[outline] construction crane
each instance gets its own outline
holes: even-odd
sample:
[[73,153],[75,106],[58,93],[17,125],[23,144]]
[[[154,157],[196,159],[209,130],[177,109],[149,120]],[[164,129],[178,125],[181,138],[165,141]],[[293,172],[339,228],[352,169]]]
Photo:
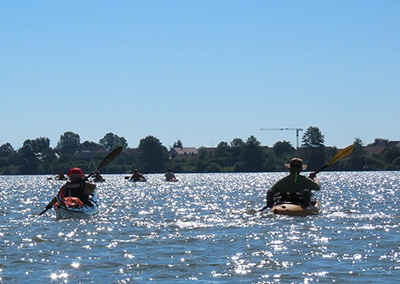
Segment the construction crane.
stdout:
[[280,131],[287,130],[295,130],[296,132],[297,143],[296,148],[297,150],[299,147],[299,132],[304,130],[301,128],[262,128],[259,130],[263,131],[264,130],[282,130]]

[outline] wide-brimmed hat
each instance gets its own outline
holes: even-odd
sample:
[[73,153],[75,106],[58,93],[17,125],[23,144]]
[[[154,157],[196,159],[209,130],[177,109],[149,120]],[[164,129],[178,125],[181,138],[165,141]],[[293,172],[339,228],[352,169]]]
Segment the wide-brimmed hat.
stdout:
[[307,167],[307,165],[305,164],[303,164],[303,160],[299,158],[292,158],[289,162],[289,164],[285,164],[285,168],[286,167],[289,169],[299,171],[297,170],[304,171]]

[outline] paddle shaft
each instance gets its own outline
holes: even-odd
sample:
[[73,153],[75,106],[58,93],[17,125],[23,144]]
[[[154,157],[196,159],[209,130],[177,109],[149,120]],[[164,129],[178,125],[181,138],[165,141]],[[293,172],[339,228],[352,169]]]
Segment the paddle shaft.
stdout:
[[[329,166],[339,161],[345,157],[349,155],[350,155],[354,148],[354,145],[351,145],[343,149],[336,154],[330,161],[314,173],[315,174],[316,174],[327,168]],[[260,212],[261,212],[268,208],[268,206],[265,206],[261,209],[257,211]]]
[[45,213],[45,212],[51,208],[52,207],[48,208],[49,205],[51,205],[51,202],[50,202],[43,211],[38,214],[39,216]]
[[[96,170],[97,171],[98,171],[102,168],[106,166],[113,160],[122,152],[123,148],[122,146],[119,146],[108,154],[102,161],[98,166]],[[94,173],[95,172],[91,172],[86,178],[87,179],[93,175]]]
[[[119,146],[108,154],[102,161],[97,168],[96,171],[100,171],[99,170],[107,165],[113,160],[122,152],[123,148],[122,146]],[[42,212],[39,213],[39,216],[43,214],[52,207],[52,201],[49,202],[49,203]],[[92,171],[85,179],[87,179],[86,180],[94,174]]]
[[268,206],[265,206],[261,209],[257,210],[257,212],[261,212],[268,208]]

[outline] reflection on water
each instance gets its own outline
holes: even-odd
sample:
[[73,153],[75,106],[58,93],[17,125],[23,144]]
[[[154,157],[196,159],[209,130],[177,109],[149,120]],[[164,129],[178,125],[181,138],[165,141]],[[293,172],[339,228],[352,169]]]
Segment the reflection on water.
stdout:
[[164,183],[162,175],[147,175],[148,182],[136,183],[126,181],[122,175],[106,175],[106,182],[98,185],[101,213],[89,220],[55,220],[54,210],[39,217],[38,214],[62,185],[62,181],[49,181],[43,176],[0,176],[0,282],[26,283],[32,279],[42,283],[52,282],[111,283],[164,282],[196,280],[216,283],[283,283],[342,282],[377,281],[393,282],[400,277],[399,196],[399,172],[326,172],[319,175],[323,187],[317,194],[325,207],[319,216],[298,217],[278,216],[268,213],[249,214],[249,209],[263,208],[266,190],[286,173],[212,174],[181,174],[177,183]]

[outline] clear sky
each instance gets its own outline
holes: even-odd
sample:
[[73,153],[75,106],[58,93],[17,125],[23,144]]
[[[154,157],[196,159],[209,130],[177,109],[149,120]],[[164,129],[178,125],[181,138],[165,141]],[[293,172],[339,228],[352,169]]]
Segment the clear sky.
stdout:
[[286,140],[296,145],[295,131],[260,131],[260,128],[299,128],[318,127],[325,136],[325,146],[344,147],[353,143],[355,138],[359,138],[366,144],[372,143],[376,137],[400,141],[400,0],[322,1],[239,1],[229,0],[207,1],[107,1],[95,0],[47,1],[1,0],[0,7],[0,145],[9,141],[17,151],[26,139],[48,137],[54,148],[64,132],[71,131],[80,135],[81,141],[98,141],[110,132],[127,139],[129,147],[137,147],[141,139],[149,135],[156,136],[167,148],[180,139],[184,146],[217,146],[220,141],[230,142],[235,138],[246,140],[252,134],[264,145],[272,147],[275,142]]

